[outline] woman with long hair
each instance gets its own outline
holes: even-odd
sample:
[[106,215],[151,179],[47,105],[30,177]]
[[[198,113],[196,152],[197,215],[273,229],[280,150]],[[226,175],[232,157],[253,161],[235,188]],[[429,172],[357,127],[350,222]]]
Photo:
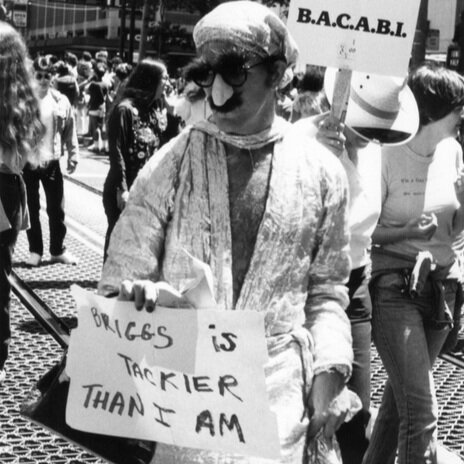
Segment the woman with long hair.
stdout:
[[4,367],[8,356],[8,351],[11,334],[9,309],[11,285],[8,278],[11,273],[13,248],[20,230],[28,228],[28,218],[26,202],[26,193],[22,176],[22,169],[27,162],[36,167],[39,163],[36,147],[42,136],[44,130],[39,118],[39,104],[35,94],[26,45],[19,33],[7,23],[0,21],[0,384],[6,376]]
[[167,111],[162,105],[164,87],[168,79],[168,75],[165,65],[160,61],[147,58],[143,60],[134,68],[122,90],[116,98],[108,116],[107,129],[109,145],[110,168],[104,186],[103,203],[108,222],[105,244],[105,257],[111,233],[128,197],[128,192],[139,170],[161,145],[166,141],[164,136],[168,128],[168,118]]

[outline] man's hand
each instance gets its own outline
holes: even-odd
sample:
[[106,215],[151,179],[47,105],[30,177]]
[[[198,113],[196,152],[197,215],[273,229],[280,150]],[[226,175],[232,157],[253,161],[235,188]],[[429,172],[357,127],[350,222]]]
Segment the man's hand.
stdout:
[[138,280],[132,281],[128,280],[124,280],[121,285],[119,296],[122,300],[134,301],[137,310],[141,310],[145,307],[148,312],[153,312],[159,295],[158,284],[149,280]]
[[314,123],[318,128],[316,139],[332,152],[335,156],[339,157],[342,155],[345,148],[346,138],[344,134],[344,124],[340,123],[335,126],[329,117],[330,113],[324,113],[314,119]]
[[308,438],[313,438],[322,429],[325,436],[329,438],[333,436],[335,432],[344,421],[351,408],[351,402],[350,397],[345,390],[345,381],[343,375],[336,371],[330,371],[328,372],[323,372],[315,376],[309,399],[309,410],[313,412],[310,421],[308,429]]
[[125,190],[118,189],[117,192],[117,205],[120,211],[121,210],[122,211],[126,205],[128,200],[129,194],[129,192]]
[[138,280],[132,281],[128,280],[124,280],[121,285],[119,295],[120,300],[134,301],[136,309],[140,311],[144,308],[150,313],[154,311],[157,303],[166,307],[192,307],[183,297],[179,292],[166,282],[163,281],[155,282],[148,280]]

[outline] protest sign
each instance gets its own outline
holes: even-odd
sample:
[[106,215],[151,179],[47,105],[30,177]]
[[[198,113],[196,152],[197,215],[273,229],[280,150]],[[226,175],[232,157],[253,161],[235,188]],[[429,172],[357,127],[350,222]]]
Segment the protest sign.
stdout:
[[287,25],[300,48],[300,67],[304,71],[306,64],[318,65],[401,77],[407,74],[410,57],[416,26],[420,0],[410,0],[406,2],[399,0],[291,0]]
[[154,441],[183,446],[278,459],[280,452],[276,418],[270,410],[265,384],[264,365],[267,359],[263,314],[255,311],[230,311],[157,308],[154,313],[135,312],[134,303],[107,299],[73,286],[72,293],[77,302],[79,323],[71,335],[66,371],[71,379],[66,411],[66,421],[70,427],[88,432]]

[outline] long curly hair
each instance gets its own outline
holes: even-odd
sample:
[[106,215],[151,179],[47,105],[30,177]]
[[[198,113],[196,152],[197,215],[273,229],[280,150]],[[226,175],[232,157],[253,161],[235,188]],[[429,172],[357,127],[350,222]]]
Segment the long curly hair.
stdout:
[[20,169],[28,162],[35,167],[40,161],[37,147],[44,134],[45,129],[40,120],[39,103],[34,89],[30,61],[25,43],[20,34],[11,26],[4,22],[0,21],[0,147],[4,157],[11,157],[9,164]]

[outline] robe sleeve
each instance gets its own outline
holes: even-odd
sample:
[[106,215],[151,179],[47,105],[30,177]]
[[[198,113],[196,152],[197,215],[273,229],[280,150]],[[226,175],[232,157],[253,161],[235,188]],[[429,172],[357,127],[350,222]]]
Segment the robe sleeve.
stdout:
[[321,171],[321,187],[322,209],[317,234],[316,245],[312,252],[313,256],[308,283],[308,292],[305,307],[305,313],[306,317],[305,326],[311,334],[314,342],[314,374],[334,368],[342,372],[348,378],[351,373],[351,367],[353,359],[352,343],[350,322],[345,312],[349,302],[346,284],[350,272],[348,218],[348,184],[343,168],[337,159],[333,155],[326,153],[333,158],[327,166]]

